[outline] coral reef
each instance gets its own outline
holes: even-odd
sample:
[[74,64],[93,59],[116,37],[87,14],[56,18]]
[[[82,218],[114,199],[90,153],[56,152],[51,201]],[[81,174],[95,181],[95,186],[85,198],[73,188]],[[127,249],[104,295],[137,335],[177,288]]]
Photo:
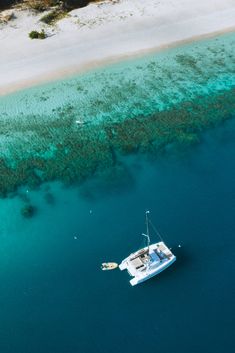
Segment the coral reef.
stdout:
[[[156,155],[167,152],[173,146],[186,146],[198,142],[202,131],[231,117],[235,110],[235,70],[233,61],[234,53],[233,36],[220,37],[219,46],[216,39],[200,44],[195,50],[195,45],[189,45],[179,51],[175,49],[165,53],[122,64],[116,65],[45,86],[24,91],[17,94],[1,98],[0,115],[1,120],[0,131],[0,196],[4,197],[17,190],[19,186],[26,185],[30,188],[34,188],[47,181],[60,180],[66,185],[79,184],[91,176],[97,175],[106,177],[110,169],[110,179],[114,179],[111,174],[122,178],[121,156],[134,153],[143,153]],[[52,203],[53,197],[48,193],[45,197],[48,203]]]
[[[134,153],[152,153],[157,154],[165,152],[169,144],[190,144],[198,141],[200,132],[204,129],[210,127],[230,117],[235,108],[235,89],[214,96],[200,97],[194,102],[186,102],[167,111],[158,112],[148,117],[139,117],[126,119],[120,123],[106,123],[99,124],[99,129],[92,125],[86,125],[79,130],[72,132],[58,141],[49,138],[48,143],[56,143],[56,148],[52,157],[46,158],[37,156],[17,161],[13,168],[7,165],[3,158],[0,159],[0,169],[1,173],[0,184],[1,197],[17,189],[20,185],[28,185],[31,189],[44,182],[57,179],[68,185],[75,183],[80,183],[90,176],[100,173],[106,169],[116,166],[120,167],[118,155]],[[47,200],[51,199],[48,193]]]

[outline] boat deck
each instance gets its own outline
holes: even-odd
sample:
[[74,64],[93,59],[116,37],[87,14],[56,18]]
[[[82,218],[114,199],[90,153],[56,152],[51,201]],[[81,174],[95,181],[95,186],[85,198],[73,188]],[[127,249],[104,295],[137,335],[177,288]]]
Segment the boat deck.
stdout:
[[[127,269],[128,273],[135,278],[134,284],[135,283],[141,282],[150,277],[160,272],[165,268],[169,266],[171,263],[175,261],[175,257],[168,247],[162,242],[160,242],[151,245],[136,252],[132,254],[124,260],[122,262],[118,267],[122,270]],[[131,280],[131,284],[134,282]]]

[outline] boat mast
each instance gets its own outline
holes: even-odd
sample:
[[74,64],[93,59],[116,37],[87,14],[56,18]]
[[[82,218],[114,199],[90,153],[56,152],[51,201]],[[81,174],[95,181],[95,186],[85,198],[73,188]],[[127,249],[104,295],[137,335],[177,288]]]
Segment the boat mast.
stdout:
[[149,230],[149,222],[148,215],[150,212],[151,211],[146,211],[145,215],[146,217],[146,234],[143,233],[143,235],[147,238],[147,242],[148,252],[149,252],[150,241]]

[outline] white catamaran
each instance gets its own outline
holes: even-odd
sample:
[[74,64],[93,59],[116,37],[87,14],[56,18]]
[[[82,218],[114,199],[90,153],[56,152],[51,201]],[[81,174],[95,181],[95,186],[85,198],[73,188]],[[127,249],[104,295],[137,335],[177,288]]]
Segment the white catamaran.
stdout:
[[[160,235],[155,229],[148,217],[149,211],[146,211],[146,234],[142,234],[147,238],[147,246],[131,254],[120,263],[119,267],[121,271],[127,269],[128,273],[133,277],[130,281],[130,284],[133,286],[138,284],[158,274],[171,265],[176,259],[175,255],[171,251],[165,244],[162,240]],[[149,222],[160,238],[161,241],[157,243],[151,244],[150,243],[149,226]]]

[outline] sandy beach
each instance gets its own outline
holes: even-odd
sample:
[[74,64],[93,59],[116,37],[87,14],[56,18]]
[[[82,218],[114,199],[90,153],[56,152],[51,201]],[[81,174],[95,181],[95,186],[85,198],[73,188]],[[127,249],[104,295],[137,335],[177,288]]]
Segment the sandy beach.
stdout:
[[[147,51],[156,50],[180,43],[229,31],[235,30],[235,0],[177,0],[177,2],[170,0],[121,0],[117,2],[104,2],[93,4],[81,9],[74,10],[66,17],[53,26],[43,24],[40,20],[43,14],[36,14],[27,10],[14,10],[15,18],[7,23],[0,23],[0,95],[5,94],[40,83],[56,79],[110,62],[116,61],[129,56],[139,55]],[[27,36],[30,31],[44,29],[48,36],[45,40],[32,40]]]

